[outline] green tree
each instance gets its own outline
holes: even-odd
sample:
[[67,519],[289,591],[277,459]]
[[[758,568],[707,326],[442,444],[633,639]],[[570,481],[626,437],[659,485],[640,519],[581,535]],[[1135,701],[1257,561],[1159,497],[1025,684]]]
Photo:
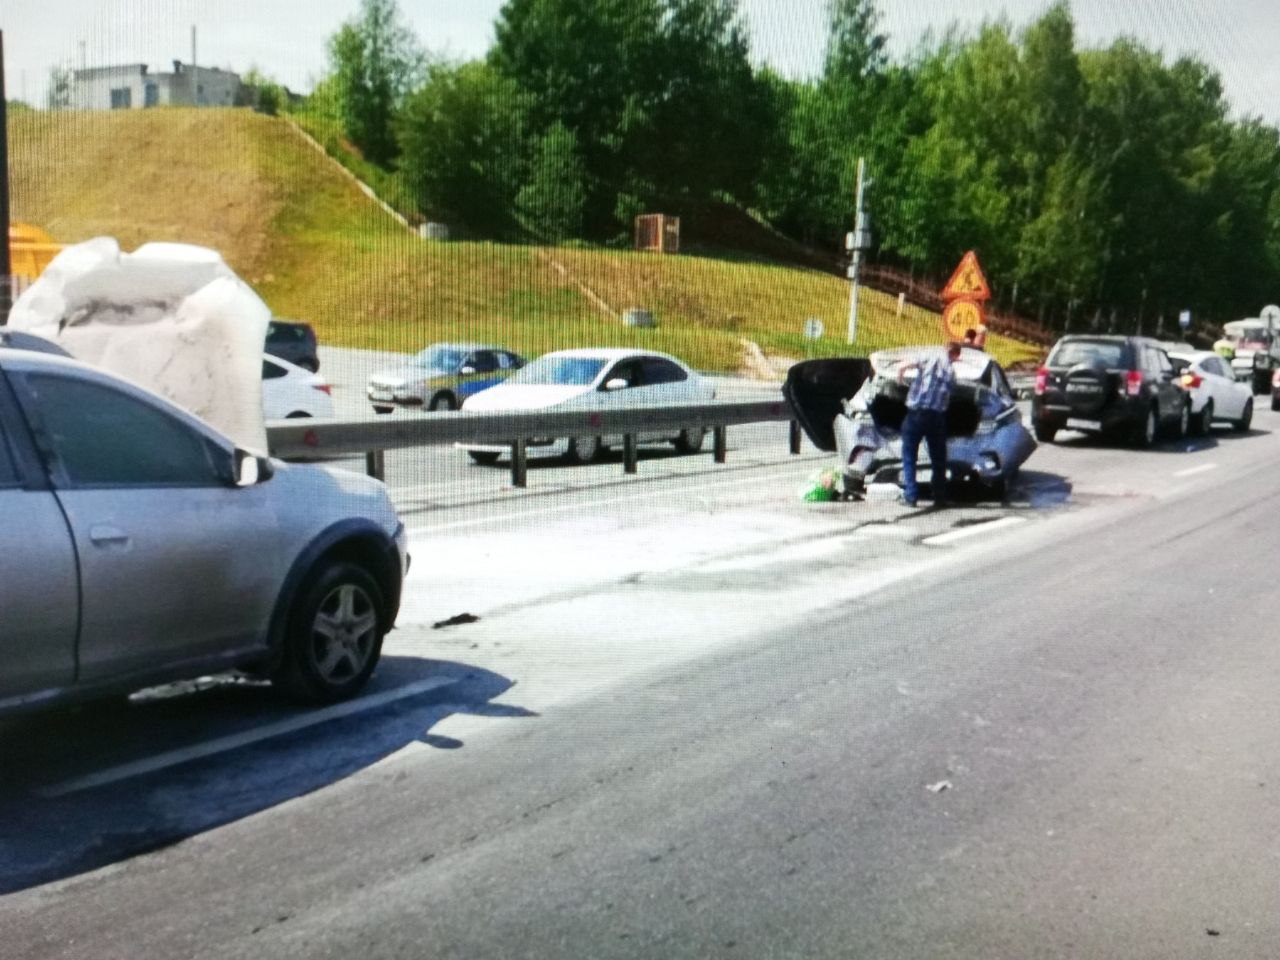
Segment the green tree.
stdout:
[[413,33],[404,23],[395,0],[361,0],[359,12],[329,39],[329,52],[339,115],[348,136],[372,163],[388,166],[399,152],[394,131],[394,117],[405,96],[421,80],[425,57]]
[[581,236],[586,202],[585,170],[580,158],[576,135],[558,121],[542,138],[528,181],[518,193],[515,202],[518,220],[528,232],[539,239],[554,243]]
[[525,171],[530,142],[524,118],[529,106],[527,96],[512,82],[483,61],[457,65],[432,65],[425,83],[406,99],[397,129],[402,151],[400,166],[405,183],[414,195],[421,211],[429,216],[459,222],[477,231],[500,235],[509,234],[514,228],[513,207],[518,190],[526,181]]

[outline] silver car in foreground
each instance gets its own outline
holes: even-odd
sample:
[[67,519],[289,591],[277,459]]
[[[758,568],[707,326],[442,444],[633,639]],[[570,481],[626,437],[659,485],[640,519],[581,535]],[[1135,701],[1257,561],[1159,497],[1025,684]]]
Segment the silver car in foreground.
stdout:
[[[902,449],[900,430],[906,412],[905,401],[913,365],[942,353],[946,348],[922,346],[880,351],[865,359],[814,360],[794,367],[783,390],[813,442],[822,449],[840,452],[846,475],[872,482],[901,483]],[[948,412],[948,471],[951,481],[975,483],[982,493],[1003,499],[1019,470],[1037,446],[1026,426],[1001,365],[982,350],[965,348],[955,366],[957,383]],[[930,477],[932,468],[925,443],[918,452],[922,478]],[[907,384],[899,382],[898,372],[909,370]]]
[[208,425],[149,392],[77,361],[23,350],[0,349],[0,657],[0,714],[236,668],[270,678],[293,696],[317,703],[356,694],[376,667],[384,635],[395,624],[407,559],[405,532],[383,485],[363,476],[320,467],[286,464],[244,452]]

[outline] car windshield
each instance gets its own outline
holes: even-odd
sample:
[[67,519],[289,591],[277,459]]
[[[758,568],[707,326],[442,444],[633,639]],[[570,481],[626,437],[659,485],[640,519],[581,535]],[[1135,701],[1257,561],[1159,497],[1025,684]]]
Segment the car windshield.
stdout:
[[458,369],[467,355],[465,351],[450,347],[446,347],[437,345],[427,348],[415,356],[413,361],[414,365],[427,369],[446,371],[453,371]]
[[1100,364],[1108,368],[1118,368],[1123,366],[1123,345],[1119,343],[1100,341],[1068,341],[1060,344],[1049,359],[1049,365],[1055,367],[1070,367],[1082,364]]
[[605,359],[592,357],[546,356],[529,363],[508,382],[535,385],[563,385],[586,386],[594,381],[606,363]]

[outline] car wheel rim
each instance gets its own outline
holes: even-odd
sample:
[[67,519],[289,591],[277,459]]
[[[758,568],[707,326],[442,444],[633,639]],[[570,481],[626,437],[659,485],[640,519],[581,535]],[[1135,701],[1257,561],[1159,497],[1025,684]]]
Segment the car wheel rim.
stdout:
[[1144,438],[1148,444],[1154,441],[1156,429],[1156,419],[1153,411],[1149,411],[1148,416],[1146,420]]
[[446,411],[451,409],[451,405],[447,398],[442,397],[438,397],[433,400],[429,409],[433,412],[439,412]]
[[317,609],[311,628],[311,648],[317,672],[324,681],[334,683],[348,681],[359,675],[367,664],[375,643],[377,634],[377,618],[376,609],[368,593],[356,584],[345,583],[335,588],[328,593]]
[[1189,413],[1188,408],[1184,405],[1180,419],[1180,431],[1183,436],[1188,432],[1189,424]]

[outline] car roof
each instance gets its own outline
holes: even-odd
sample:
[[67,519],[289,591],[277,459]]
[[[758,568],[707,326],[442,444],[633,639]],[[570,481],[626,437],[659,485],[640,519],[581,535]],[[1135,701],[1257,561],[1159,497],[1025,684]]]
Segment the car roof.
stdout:
[[0,368],[29,370],[69,368],[97,370],[95,368],[69,356],[22,348],[0,345]]
[[511,353],[515,352],[507,348],[484,343],[472,342],[435,342],[420,349],[418,353],[434,348],[445,348],[463,351],[492,350]]
[[1172,358],[1183,360],[1193,363],[1208,357],[1219,357],[1220,355],[1214,351],[1198,350],[1172,350],[1168,351],[1168,355]]
[[633,348],[623,348],[609,347],[607,348],[574,348],[550,352],[539,358],[554,357],[598,359],[608,361],[615,361],[635,357],[656,357],[673,361],[685,367],[689,366],[674,356],[658,351]]

